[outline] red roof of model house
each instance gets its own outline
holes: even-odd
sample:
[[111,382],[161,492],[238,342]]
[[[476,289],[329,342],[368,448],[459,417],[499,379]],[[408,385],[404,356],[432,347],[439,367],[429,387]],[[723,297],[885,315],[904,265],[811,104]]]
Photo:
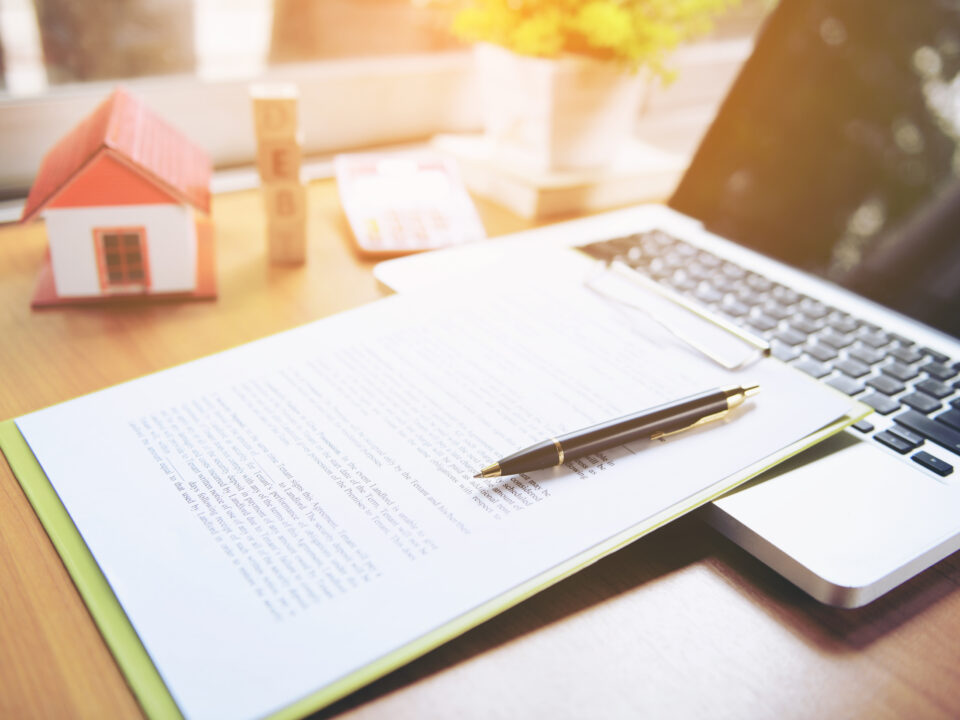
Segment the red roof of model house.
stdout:
[[207,154],[151,111],[139,99],[119,88],[55,145],[44,157],[24,208],[22,221],[28,220],[47,207],[81,207],[85,206],[164,203],[175,202],[189,204],[205,213],[209,213],[211,164]]

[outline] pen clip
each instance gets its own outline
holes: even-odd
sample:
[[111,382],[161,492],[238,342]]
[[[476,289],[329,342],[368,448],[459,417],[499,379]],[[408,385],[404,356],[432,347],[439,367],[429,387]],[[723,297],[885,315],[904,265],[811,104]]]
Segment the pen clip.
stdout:
[[666,432],[655,432],[650,437],[651,440],[659,440],[672,435],[678,434],[710,422],[721,419],[730,413],[730,409],[726,409],[703,417],[691,424],[682,428]]

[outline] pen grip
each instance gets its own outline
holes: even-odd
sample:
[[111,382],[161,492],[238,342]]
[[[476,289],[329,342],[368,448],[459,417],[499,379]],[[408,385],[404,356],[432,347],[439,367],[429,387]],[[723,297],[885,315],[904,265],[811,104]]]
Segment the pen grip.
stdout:
[[728,409],[727,397],[723,391],[711,390],[622,417],[558,437],[557,441],[563,446],[565,460],[577,458],[641,439],[645,439],[658,432],[672,432],[692,425],[703,417]]

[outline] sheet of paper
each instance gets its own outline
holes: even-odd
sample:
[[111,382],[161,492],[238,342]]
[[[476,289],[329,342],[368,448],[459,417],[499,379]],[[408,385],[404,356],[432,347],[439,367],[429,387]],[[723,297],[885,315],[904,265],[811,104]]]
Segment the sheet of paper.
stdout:
[[[20,418],[17,424],[96,559],[178,705],[188,718],[260,717],[301,699],[599,544],[672,508],[683,509],[696,494],[847,413],[850,400],[771,360],[733,375],[684,346],[648,319],[581,289],[526,288],[482,297],[398,296],[344,314]],[[644,441],[527,476],[476,481],[478,468],[529,443],[718,385],[756,382],[763,390],[724,423],[654,442]]]

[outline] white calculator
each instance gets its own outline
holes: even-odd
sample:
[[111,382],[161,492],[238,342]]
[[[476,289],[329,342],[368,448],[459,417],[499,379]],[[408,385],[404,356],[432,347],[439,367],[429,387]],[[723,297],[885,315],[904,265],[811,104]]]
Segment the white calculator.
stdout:
[[360,252],[372,256],[392,256],[440,248],[480,240],[486,237],[482,223],[461,179],[457,166],[452,159],[432,153],[375,154],[342,154],[335,158],[335,170],[341,202]]

